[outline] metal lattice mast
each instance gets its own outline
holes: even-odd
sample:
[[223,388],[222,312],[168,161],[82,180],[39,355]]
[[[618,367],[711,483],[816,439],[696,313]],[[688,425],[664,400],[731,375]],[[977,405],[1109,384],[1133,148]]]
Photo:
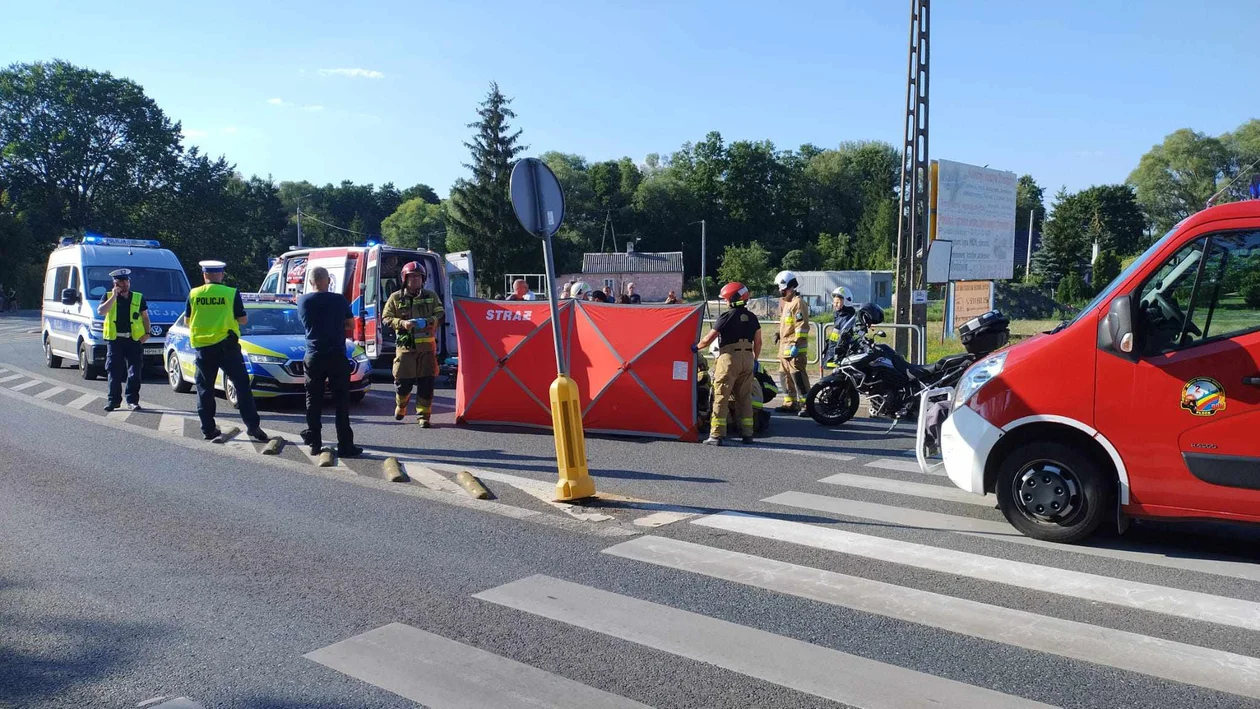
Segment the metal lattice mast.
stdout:
[[[911,21],[910,26],[906,113],[900,186],[900,211],[896,258],[896,283],[895,322],[926,326],[926,304],[912,305],[913,290],[926,288],[925,270],[927,251],[929,161],[928,128],[930,0],[911,0]],[[903,353],[910,351],[910,339],[898,331],[897,350]],[[925,353],[915,353],[920,359]]]

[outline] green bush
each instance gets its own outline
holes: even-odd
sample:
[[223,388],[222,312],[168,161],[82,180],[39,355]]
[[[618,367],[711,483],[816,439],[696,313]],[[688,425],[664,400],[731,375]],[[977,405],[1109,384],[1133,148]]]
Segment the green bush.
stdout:
[[1245,303],[1249,307],[1260,308],[1260,272],[1253,272],[1245,280],[1241,289],[1241,294]]

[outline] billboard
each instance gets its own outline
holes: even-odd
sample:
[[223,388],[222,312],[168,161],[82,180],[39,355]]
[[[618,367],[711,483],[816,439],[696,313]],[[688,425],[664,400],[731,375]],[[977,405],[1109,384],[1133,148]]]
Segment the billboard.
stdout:
[[946,160],[938,160],[935,202],[936,240],[951,243],[947,280],[975,280],[1008,279],[1013,278],[1013,265],[1017,178],[1015,173],[984,168]]

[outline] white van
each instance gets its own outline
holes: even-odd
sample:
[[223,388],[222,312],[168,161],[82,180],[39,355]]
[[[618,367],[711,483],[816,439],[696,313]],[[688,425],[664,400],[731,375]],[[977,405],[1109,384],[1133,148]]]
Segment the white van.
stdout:
[[120,268],[130,268],[132,289],[142,294],[148,304],[151,338],[144,346],[145,365],[162,366],[162,351],[167,330],[184,311],[190,288],[184,269],[174,254],[153,240],[120,239],[89,234],[77,242],[67,236],[49,257],[44,287],[42,310],[42,336],[46,365],[51,368],[60,368],[64,359],[75,361],[84,379],[92,380],[104,374],[106,348],[102,335],[104,318],[96,313],[96,308],[113,285],[110,272]]

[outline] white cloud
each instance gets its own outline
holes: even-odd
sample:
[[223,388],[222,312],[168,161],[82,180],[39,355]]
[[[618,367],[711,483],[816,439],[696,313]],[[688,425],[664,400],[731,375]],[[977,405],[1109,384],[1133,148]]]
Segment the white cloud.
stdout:
[[226,134],[234,134],[238,132],[238,127],[234,125],[223,127],[222,132]]
[[353,78],[382,79],[385,75],[382,72],[374,70],[359,68],[338,68],[336,69],[322,69],[318,71],[321,76],[337,76]]
[[301,107],[301,110],[306,111],[323,111],[325,106],[319,105],[305,105]]
[[280,98],[272,98],[267,100],[267,104],[278,106],[285,106],[292,105]]
[[209,133],[203,130],[187,129],[182,129],[181,132],[182,137],[189,139],[194,139],[206,137]]

